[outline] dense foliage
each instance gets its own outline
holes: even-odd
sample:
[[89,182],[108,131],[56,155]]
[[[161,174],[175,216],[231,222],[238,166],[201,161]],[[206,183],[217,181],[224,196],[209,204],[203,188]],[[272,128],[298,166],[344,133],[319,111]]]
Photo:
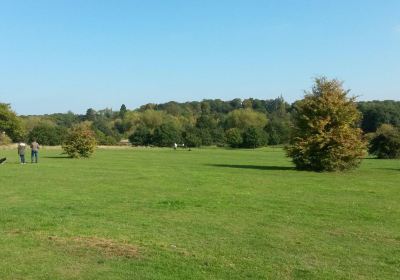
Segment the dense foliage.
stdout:
[[370,153],[375,155],[379,158],[388,159],[400,158],[400,129],[388,124],[383,124],[378,128],[377,132],[373,134],[369,149]]
[[358,105],[359,110],[361,111],[363,116],[361,126],[364,132],[368,133],[371,132],[375,132],[380,125],[385,124],[390,124],[397,127],[400,127],[400,101],[391,101],[387,100],[385,101],[377,101],[359,102]]
[[66,128],[65,128],[58,126],[42,123],[32,128],[28,135],[28,141],[31,142],[35,140],[41,144],[42,145],[48,145],[50,146],[61,145],[63,141],[63,139],[66,133]]
[[323,78],[317,78],[311,92],[307,93],[304,99],[297,102],[295,105],[294,120],[293,118],[294,129],[291,141],[291,145],[287,148],[288,156],[291,157],[297,168],[303,170],[326,171],[347,170],[355,167],[359,165],[361,158],[364,155],[365,145],[362,139],[362,131],[357,127],[361,117],[353,98],[348,97],[348,91],[344,90],[340,81]]
[[240,148],[243,143],[243,139],[241,131],[237,128],[230,128],[232,129],[228,129],[226,133],[226,137],[228,145],[233,148]]
[[267,138],[268,138],[266,133],[263,129],[252,126],[246,129],[243,133],[243,140],[242,147],[247,148],[256,148],[264,146],[267,144]]
[[[267,145],[281,145],[289,143],[291,137],[293,118],[296,113],[297,101],[292,105],[288,104],[283,97],[265,100],[253,99],[234,99],[229,101],[215,100],[207,100],[182,103],[172,102],[161,104],[146,104],[135,110],[130,110],[123,104],[117,112],[108,108],[101,110],[90,108],[82,116],[71,112],[37,116],[23,116],[19,117],[5,104],[0,104],[0,133],[5,132],[12,141],[24,140],[29,141],[35,138],[43,145],[59,145],[66,137],[68,129],[80,123],[86,122],[94,134],[96,141],[99,145],[119,145],[123,139],[128,139],[133,145],[142,146],[170,146],[174,143],[183,144],[188,147],[194,147],[214,145],[219,146],[229,146],[235,148],[252,148]],[[361,127],[366,133],[373,132],[383,123],[387,123],[396,127],[400,127],[400,102],[392,101],[370,101],[357,103],[357,107],[362,113]]]
[[24,133],[22,126],[21,121],[13,111],[11,110],[10,105],[4,103],[0,103],[0,133],[4,133],[4,140],[6,136],[10,138],[14,142],[22,140]]

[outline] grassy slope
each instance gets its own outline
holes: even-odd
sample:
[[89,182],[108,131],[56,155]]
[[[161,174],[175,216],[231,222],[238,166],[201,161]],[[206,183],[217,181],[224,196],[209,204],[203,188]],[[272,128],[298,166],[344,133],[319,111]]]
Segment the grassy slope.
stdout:
[[[253,151],[212,149],[188,151],[175,151],[167,149],[131,150],[99,150],[93,158],[86,160],[74,160],[57,157],[59,151],[42,151],[40,164],[20,166],[11,160],[0,168],[0,279],[269,279],[398,279],[400,272],[400,161],[366,159],[359,170],[343,174],[324,174],[294,171],[281,150],[266,149]],[[139,247],[139,257],[129,258],[111,253],[104,248],[74,241],[78,237],[107,239],[121,247],[126,243]],[[15,158],[15,151],[0,151],[11,158]]]

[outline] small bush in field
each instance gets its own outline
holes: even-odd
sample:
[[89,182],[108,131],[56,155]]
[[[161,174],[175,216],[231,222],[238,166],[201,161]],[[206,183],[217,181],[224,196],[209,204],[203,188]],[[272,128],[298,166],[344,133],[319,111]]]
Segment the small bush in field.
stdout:
[[400,158],[400,130],[392,125],[387,124],[383,124],[378,128],[376,133],[373,136],[370,142],[369,152],[375,155],[379,158],[384,159],[391,159]]
[[245,148],[253,148],[253,149],[264,146],[266,145],[268,137],[267,133],[262,129],[254,127],[249,127],[244,131],[243,136],[243,141],[242,146]]
[[243,142],[243,139],[241,131],[237,128],[232,128],[226,131],[226,140],[230,147],[235,148],[237,148],[241,146]]
[[82,157],[86,158],[90,157],[93,153],[95,149],[96,145],[96,140],[94,132],[91,130],[89,124],[83,123],[72,127],[68,132],[65,140],[62,146],[63,150],[72,158],[78,158]]

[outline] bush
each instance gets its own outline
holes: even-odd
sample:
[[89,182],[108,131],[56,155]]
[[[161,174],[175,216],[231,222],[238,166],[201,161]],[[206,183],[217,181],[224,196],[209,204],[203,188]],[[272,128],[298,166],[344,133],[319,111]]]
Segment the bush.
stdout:
[[90,157],[93,153],[95,149],[96,145],[96,141],[94,132],[90,129],[90,125],[86,123],[82,123],[72,127],[67,133],[65,141],[62,146],[63,150],[70,156],[74,158],[85,157],[85,158]]
[[259,128],[251,127],[245,130],[243,134],[243,140],[242,147],[247,148],[252,148],[254,149],[266,145],[268,136],[265,131]]
[[152,136],[151,132],[147,127],[143,126],[139,126],[131,136],[129,136],[129,140],[132,145],[141,146],[145,146],[150,145],[152,140]]
[[183,133],[183,137],[185,145],[190,148],[191,147],[200,147],[202,143],[202,140],[200,136],[199,135],[199,130],[195,128],[191,128],[189,129],[185,129],[187,130]]
[[98,118],[92,123],[91,128],[95,133],[97,142],[101,144],[102,145],[114,145],[120,141],[121,139],[117,132],[115,131],[111,128],[111,124],[107,122],[107,120],[103,118]]
[[60,127],[53,126],[46,124],[39,124],[32,129],[28,135],[28,138],[30,142],[31,142],[36,139],[36,141],[42,145],[48,145],[50,146],[61,145],[65,136],[66,132],[66,130]]
[[112,136],[107,135],[105,134],[101,131],[96,129],[95,131],[94,131],[97,144],[102,145],[117,145],[119,141],[115,138]]
[[222,147],[226,145],[226,143],[225,132],[223,128],[216,128],[211,131],[211,135],[213,140],[213,144],[218,145],[216,146]]
[[290,136],[290,124],[288,120],[284,119],[285,120],[279,120],[281,119],[274,118],[268,123],[265,129],[266,132],[268,136],[268,144],[271,145],[287,144],[289,140]]
[[153,139],[153,143],[158,146],[163,147],[167,147],[171,146],[175,143],[179,143],[182,141],[181,132],[177,126],[172,123],[165,123],[167,124],[163,124],[155,129]]
[[197,131],[199,131],[199,136],[201,139],[201,144],[204,146],[209,146],[213,144],[213,139],[210,130],[206,128],[201,128]]
[[314,85],[311,93],[306,94],[305,98],[297,102],[294,106],[294,129],[291,141],[291,145],[287,148],[287,155],[291,157],[298,170],[328,171],[345,170],[357,167],[360,163],[365,151],[366,146],[362,138],[362,133],[358,126],[361,115],[357,109],[353,98],[347,98],[348,91],[342,89],[342,83],[336,80],[329,81],[325,78],[317,78]]
[[400,131],[399,129],[388,124],[384,124],[379,127],[377,131],[373,136],[370,142],[369,151],[371,154],[375,155],[379,158],[384,159],[391,159],[400,158]]
[[240,130],[236,128],[232,128],[226,131],[226,140],[229,146],[233,148],[238,148],[242,145],[243,141],[243,139],[242,134]]

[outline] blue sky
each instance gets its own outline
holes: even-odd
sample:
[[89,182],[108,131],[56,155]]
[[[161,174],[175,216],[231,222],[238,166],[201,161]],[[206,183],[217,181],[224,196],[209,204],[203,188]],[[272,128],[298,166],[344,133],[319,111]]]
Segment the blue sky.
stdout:
[[282,95],[290,102],[303,97],[303,91],[310,88],[313,77],[321,75],[344,80],[347,87],[362,100],[383,99],[400,99],[400,1],[342,0],[279,0],[274,1],[238,0],[201,0],[161,1],[45,0],[0,1],[0,102],[8,102],[20,114],[36,114],[72,111],[82,114],[89,106],[98,109],[109,107],[116,109],[123,103],[132,109],[149,102],[159,103],[171,100],[186,101],[214,98],[228,99],[250,97],[268,99]]

